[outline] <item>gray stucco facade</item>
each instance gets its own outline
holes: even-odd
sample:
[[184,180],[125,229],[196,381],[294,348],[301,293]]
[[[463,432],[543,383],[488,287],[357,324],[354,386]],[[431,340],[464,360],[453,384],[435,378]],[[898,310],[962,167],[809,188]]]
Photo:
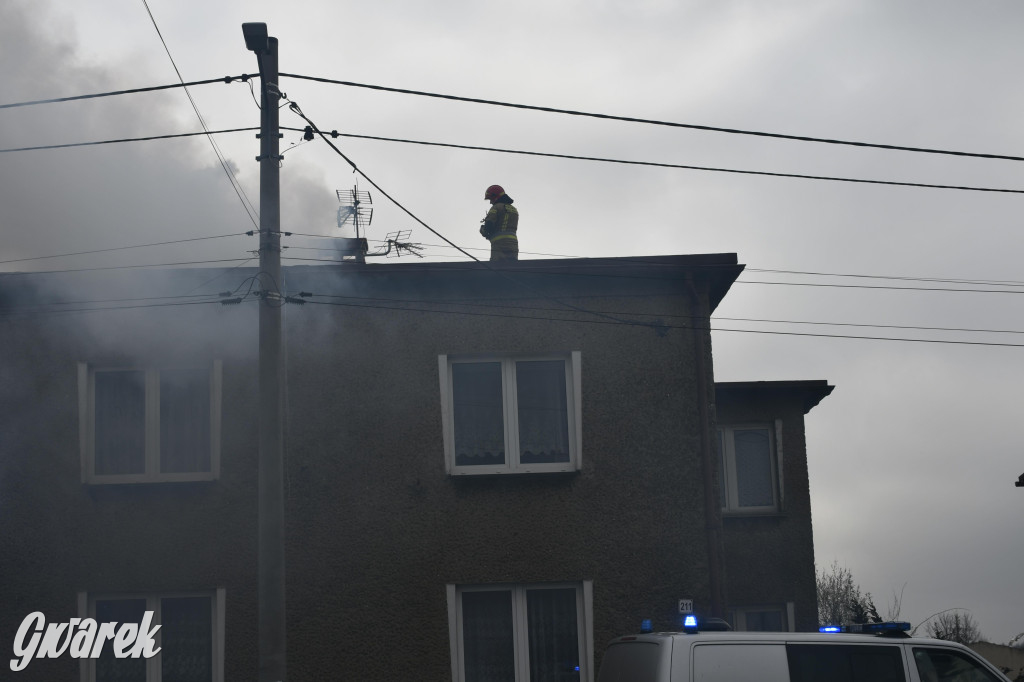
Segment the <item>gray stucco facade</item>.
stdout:
[[[285,458],[288,665],[290,679],[449,680],[463,674],[451,659],[461,651],[463,591],[506,586],[516,605],[516,591],[556,586],[576,590],[581,659],[578,679],[593,678],[604,642],[651,619],[655,630],[676,627],[679,599],[692,599],[699,614],[733,606],[795,602],[799,628],[810,626],[814,572],[801,405],[787,394],[771,405],[719,400],[718,419],[783,418],[785,504],[778,515],[739,519],[722,514],[718,500],[714,381],[708,317],[741,270],[734,254],[517,262],[498,270],[481,263],[286,268],[284,290],[308,303],[285,307]],[[0,640],[9,644],[26,614],[41,610],[52,623],[90,613],[101,601],[121,595],[209,594],[214,613],[214,653],[228,679],[255,679],[257,654],[257,434],[256,303],[187,305],[57,313],[55,307],[24,307],[78,297],[99,300],[190,292],[212,274],[192,272],[90,280],[49,274],[0,276],[0,299],[14,313],[0,316],[0,337],[4,343],[0,477]],[[565,362],[571,454],[562,471],[533,471],[526,465],[480,475],[453,465],[451,438],[451,363],[500,363],[515,377],[517,361]],[[134,372],[146,383],[147,408],[168,424],[172,418],[147,403],[163,389],[161,367],[209,367],[214,471],[204,480],[89,481],[100,457],[98,377],[114,369]],[[81,665],[68,657],[33,661],[19,680],[76,679]],[[769,568],[749,562],[763,544],[787,547]],[[238,270],[209,287],[232,288],[254,273]]]
[[729,605],[735,610],[747,609],[758,612],[781,609],[785,628],[800,631],[815,631],[818,625],[812,523],[804,421],[805,415],[834,389],[823,380],[796,381],[726,382],[715,384],[718,427],[724,430],[734,425],[769,428],[771,433],[772,465],[776,469],[774,509],[763,511],[724,510],[723,516],[726,574]]

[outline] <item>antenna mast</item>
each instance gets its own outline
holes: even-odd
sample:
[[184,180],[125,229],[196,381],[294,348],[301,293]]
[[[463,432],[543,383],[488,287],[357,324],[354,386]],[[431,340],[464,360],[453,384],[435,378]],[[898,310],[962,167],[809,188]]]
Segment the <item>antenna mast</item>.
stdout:
[[337,215],[337,222],[339,230],[350,224],[354,226],[357,239],[362,237],[361,230],[369,226],[373,218],[372,198],[369,192],[358,190],[358,183],[350,190],[337,190],[336,193],[340,204]]

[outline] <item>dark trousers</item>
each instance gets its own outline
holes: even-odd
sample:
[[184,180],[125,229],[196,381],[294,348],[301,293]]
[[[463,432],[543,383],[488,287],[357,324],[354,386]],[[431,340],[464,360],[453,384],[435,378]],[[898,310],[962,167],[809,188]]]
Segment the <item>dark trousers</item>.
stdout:
[[491,241],[491,252],[490,261],[514,261],[518,260],[518,243],[516,239],[512,239],[505,238]]

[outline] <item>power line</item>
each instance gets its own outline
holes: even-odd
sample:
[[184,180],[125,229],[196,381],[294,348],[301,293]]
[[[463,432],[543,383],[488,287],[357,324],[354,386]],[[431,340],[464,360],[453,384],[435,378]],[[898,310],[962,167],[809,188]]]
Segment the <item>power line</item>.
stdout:
[[[834,273],[809,271],[757,268],[746,265],[743,272],[754,272],[807,275],[813,276],[861,278],[887,280],[966,284],[989,286],[1024,287],[1024,282],[1009,280],[925,277],[875,275],[855,273]],[[877,287],[820,283],[776,282],[762,282],[747,280],[736,280],[736,283],[749,283],[803,286],[815,286],[847,288],[873,288],[899,290],[942,291],[961,292],[998,293],[1019,293],[1011,290],[981,289],[977,290],[967,289],[923,287]],[[620,262],[633,262],[651,267],[676,267],[671,263],[652,263],[646,260],[626,258],[615,259]],[[545,256],[569,259],[582,259],[586,257],[575,255],[520,251],[521,254]],[[426,247],[449,248],[444,245],[434,244],[421,244]],[[479,251],[487,249],[471,247],[461,247],[466,249]],[[322,237],[324,235],[303,235],[301,236]]]
[[137,245],[107,248],[76,252],[12,259],[0,261],[0,264],[5,264],[30,261],[74,256],[151,247],[215,239],[236,236],[243,236],[248,233],[231,233],[227,234],[184,239]]
[[473,260],[479,260],[448,239],[428,225],[389,194],[361,170],[357,167],[355,163],[350,159],[320,131],[318,127],[302,112],[297,103],[293,101],[289,105],[290,110],[308,123],[316,133],[343,159],[352,167],[353,171],[359,174],[384,196],[395,205],[421,225],[451,246]]
[[46,150],[90,146],[169,139],[240,132],[258,131],[259,127],[248,127],[246,128],[238,128],[188,133],[173,134],[128,138],[72,143],[23,147],[0,149],[0,153]]
[[[1011,155],[980,153],[843,140],[757,131],[629,117],[540,106],[520,104],[396,88],[287,73],[281,73],[280,76],[325,83],[458,101],[603,119],[735,134],[800,141],[892,150],[1000,160],[1024,161],[1024,157]],[[237,75],[196,81],[55,98],[0,104],[0,109],[22,107],[124,95],[217,83],[248,82],[252,74]]]
[[48,99],[1,104],[0,109],[4,109],[73,101],[116,96],[156,91],[216,83],[222,83],[229,84],[236,81],[248,81],[251,76],[247,73],[239,76],[229,76],[186,83],[179,83],[164,85],[97,93]]
[[871,289],[902,291],[960,292],[965,293],[992,293],[1023,294],[1024,290],[996,289],[972,289],[929,287],[901,287],[869,285],[842,284],[807,282],[781,282],[742,280],[738,279],[733,283],[742,284],[750,284],[796,286],[838,288]]
[[[779,324],[852,327],[930,331],[1001,334],[1024,334],[1024,330],[1012,330],[965,328],[923,326],[811,321],[766,319],[761,318],[722,317],[712,315],[712,319],[720,321],[732,321]],[[357,296],[317,294],[324,298],[357,300],[362,301],[381,301],[399,303],[410,303],[494,308],[503,309],[556,312],[563,309],[548,307],[498,304],[494,302],[476,302],[466,299],[458,301],[433,301],[426,299],[403,299]],[[610,310],[594,311],[612,315],[628,315],[658,318],[668,318],[698,320],[706,319],[701,316],[661,312],[641,312],[633,310],[620,311]],[[647,297],[651,294],[637,294],[633,296]],[[603,295],[593,295],[597,298],[608,298]]]
[[221,304],[217,299],[209,301],[197,301],[143,304],[120,306],[98,307],[58,310],[12,310],[0,307],[0,317],[19,316],[60,315],[85,312],[103,312],[121,310],[149,308]]
[[[1024,190],[970,186],[878,180],[832,176],[824,176],[701,166],[574,155],[434,142],[336,132],[324,133],[318,130],[318,134],[351,138],[489,152],[639,166],[785,178],[839,182],[965,191],[1024,194]],[[174,134],[85,142],[0,149],[0,153],[32,151],[112,144],[251,131],[259,129],[250,127],[191,133]],[[281,127],[282,130],[302,131],[296,128]],[[460,250],[459,246],[451,245]]]
[[207,132],[207,138],[214,152],[234,191],[242,203],[243,207],[253,224],[258,228],[258,211],[251,202],[232,171],[229,167],[226,159],[219,148],[213,136],[209,134],[209,128],[206,123],[180,72],[152,12],[146,0],[142,0],[142,2],[168,57],[203,130]]
[[823,272],[788,270],[754,268],[747,266],[745,272],[756,272],[835,277],[862,278],[890,280],[915,281],[946,283],[972,284],[998,286],[1024,286],[1024,282],[1009,280],[994,280],[988,279],[984,280],[955,278],[916,277],[906,276],[890,276],[859,274],[829,273]]
[[[290,101],[289,108],[309,125],[311,131],[317,134],[340,156],[351,166],[354,172],[358,173],[390,201],[431,232],[474,261],[480,261],[476,257],[461,248],[428,225],[386,192],[363,172],[335,145],[326,136],[301,110],[296,102]],[[583,309],[540,292],[536,292],[542,297],[553,301],[563,306],[584,313],[604,317],[608,316]],[[523,288],[534,289],[506,273],[502,273],[500,268],[496,268],[488,263],[483,263],[487,269],[512,282]]]
[[[38,308],[60,306],[102,304],[147,301],[166,301],[178,299],[208,299],[212,301],[218,300],[220,294],[197,294],[193,295],[176,295],[141,297],[135,297],[104,299],[92,299],[61,301],[46,301],[27,303],[21,306],[2,306],[0,310],[10,311],[22,308]],[[210,302],[205,300],[192,302]]]
[[[830,273],[789,270],[761,269],[747,267],[745,271],[839,277],[850,277],[894,280],[960,283],[999,286],[1024,286],[1024,283],[1010,281],[937,278]],[[896,287],[823,283],[817,282],[772,282],[745,280],[736,280],[735,283],[776,285],[895,290],[963,292],[968,293],[1024,293],[1016,290],[947,288],[939,287]],[[250,235],[244,232],[133,245],[4,260],[0,264],[6,264],[118,251]],[[288,257],[287,260],[311,262],[345,263],[341,260]],[[179,263],[117,266],[123,268],[171,266]],[[182,264],[188,265],[201,263],[247,261],[253,258],[241,259],[227,259],[223,261],[200,261]],[[328,235],[319,235],[303,233],[287,233],[291,235],[330,239],[335,239]],[[73,272],[112,268],[84,268],[65,270],[53,270],[45,272]],[[622,277],[617,275],[581,273],[581,275]],[[534,254],[573,258],[577,257],[555,254]],[[645,265],[657,266],[661,264],[637,260]],[[443,245],[426,245],[434,247],[449,248]],[[466,246],[469,250],[484,250]],[[310,250],[330,250],[312,248]]]
[[280,76],[325,83],[434,98],[504,107],[547,112],[594,118],[725,133],[799,141],[922,153],[937,154],[979,158],[1024,161],[1024,157],[1018,156],[978,153],[862,142],[746,130],[613,115],[540,106],[520,104],[389,87],[286,73],[281,73]]
[[[661,324],[620,320],[597,320],[589,319],[581,320],[523,315],[509,315],[497,313],[423,309],[404,307],[369,305],[363,305],[351,303],[336,303],[320,301],[307,301],[311,304],[399,311],[490,317],[558,322],[648,327],[664,329],[693,329],[689,326]],[[713,331],[827,338],[890,341],[941,344],[1024,348],[1024,344],[996,342],[929,339],[898,337],[864,336],[761,330],[738,329],[714,327],[704,328]]]
[[152,268],[178,266],[199,265],[217,263],[235,262],[252,260],[252,256],[243,258],[224,259],[183,262],[128,265],[85,268],[39,271],[33,274],[49,274],[68,273],[112,270],[131,269]]
[[[355,303],[347,304],[356,307],[363,307],[421,312],[449,313],[494,316],[509,318],[570,322],[590,321],[500,313],[475,313],[471,311],[407,308],[408,304],[423,304],[548,312],[566,312],[560,308],[500,304],[493,301],[482,302],[465,299],[458,301],[434,301],[427,299],[409,299],[322,294],[313,294],[317,297],[376,303],[365,305]],[[995,334],[1024,334],[1024,330],[989,329],[900,325],[729,317],[717,317],[713,320],[779,324],[829,326]],[[69,312],[38,310],[45,307],[77,305],[93,305],[145,301],[166,301],[176,299],[213,299],[209,301],[189,301],[193,303],[219,302],[223,294],[193,294],[185,295],[61,301],[47,301],[0,308],[0,314],[47,312]],[[629,315],[646,317],[703,320],[702,316],[669,313],[607,310],[586,310],[609,315]],[[928,342],[940,342],[933,339],[895,339],[888,337],[867,337],[844,335],[820,335],[833,338],[858,338]],[[74,312],[110,310],[151,306],[109,306],[80,309]],[[710,328],[714,331],[727,331],[753,333],[784,333],[765,330],[749,330]],[[614,320],[601,323],[616,323],[650,327],[653,323],[622,320]],[[675,329],[686,329],[691,327],[662,324],[659,319],[653,326]],[[402,306],[381,306],[379,302],[406,304]],[[815,336],[817,335],[785,332],[789,334]],[[1008,345],[986,342],[986,345]],[[244,282],[231,294],[245,286]],[[245,281],[255,281],[254,276]],[[251,292],[251,283],[246,298]]]
[[[736,279],[735,284],[752,284],[839,288],[870,289],[901,291],[959,292],[972,293],[1002,293],[1017,294],[1024,293],[1024,290],[943,288],[939,287],[903,287],[803,282],[780,282],[745,280]],[[591,272],[563,272],[560,266],[556,265],[549,268],[536,267],[522,272],[533,274],[551,274],[557,276],[588,277],[658,280],[663,280],[667,278],[656,275],[632,275]],[[282,256],[283,260],[326,263],[349,263],[343,260],[331,259],[304,258],[293,256]],[[675,267],[671,264],[643,263],[645,265]],[[512,272],[512,269],[502,269],[506,272]],[[617,267],[614,263],[606,267]],[[600,265],[590,266],[596,268],[603,267]],[[499,272],[499,270],[492,267],[492,271]],[[453,271],[460,268],[447,268]],[[440,271],[446,268],[435,268]],[[541,294],[545,299],[549,296]],[[328,249],[313,249],[317,250],[330,250]]]
[[1024,194],[1024,190],[980,187],[863,179],[842,177],[760,171],[656,162],[640,161],[530,151],[421,141],[405,139],[340,133],[332,131],[330,135],[354,138],[461,149],[574,160],[677,169],[800,179],[883,185],[953,190]]
[[207,285],[243,266],[251,261],[255,259],[255,257],[251,257],[238,263],[227,270],[222,272],[198,285],[194,287],[188,292],[190,293]]
[[[834,273],[811,271],[790,270],[757,268],[746,265],[743,272],[754,272],[807,275],[829,277],[841,277],[907,281],[968,284],[995,286],[1019,286],[1024,287],[1024,282],[1011,280],[949,278],[873,275],[865,274]],[[553,258],[576,259],[586,258],[584,256],[567,254],[557,254],[542,252],[531,252],[521,250],[520,255],[544,256]],[[670,265],[655,263],[648,263],[637,260],[636,262],[655,267],[671,267]],[[449,248],[445,245],[420,243],[421,246],[435,248]],[[485,251],[487,248],[471,247],[461,247],[473,251]],[[321,235],[301,235],[301,233],[292,233],[297,235],[314,237],[335,238]],[[624,262],[631,262],[630,257],[618,259]],[[432,257],[444,257],[434,253]]]

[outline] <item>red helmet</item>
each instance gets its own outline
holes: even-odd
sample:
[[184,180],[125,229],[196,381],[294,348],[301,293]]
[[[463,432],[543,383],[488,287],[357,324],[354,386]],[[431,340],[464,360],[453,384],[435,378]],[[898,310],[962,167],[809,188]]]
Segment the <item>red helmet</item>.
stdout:
[[485,192],[485,199],[490,200],[495,199],[505,194],[504,189],[499,185],[490,185]]

